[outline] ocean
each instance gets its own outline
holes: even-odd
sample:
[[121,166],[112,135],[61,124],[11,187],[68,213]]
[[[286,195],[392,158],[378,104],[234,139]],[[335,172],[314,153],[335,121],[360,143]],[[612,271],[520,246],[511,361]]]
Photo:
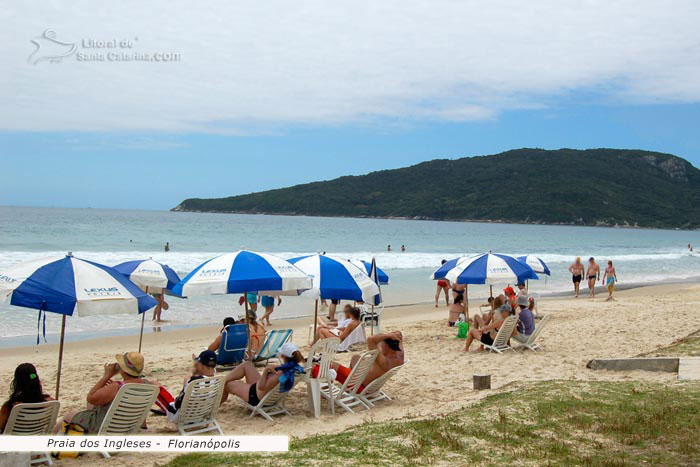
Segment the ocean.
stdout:
[[[124,210],[0,207],[0,270],[22,261],[70,252],[76,256],[112,266],[128,260],[153,258],[174,268],[182,277],[204,260],[224,253],[245,249],[270,253],[286,258],[322,252],[346,258],[369,260],[375,256],[378,265],[390,276],[391,284],[381,288],[387,306],[433,301],[436,286],[429,276],[442,259],[491,251],[519,256],[529,254],[540,256],[551,268],[551,277],[530,283],[531,290],[545,294],[571,290],[571,278],[567,268],[576,256],[595,257],[602,267],[608,259],[614,260],[621,285],[690,280],[700,277],[700,257],[688,252],[687,245],[700,237],[697,232],[688,231],[407,220],[332,218]],[[162,314],[167,323],[151,327],[149,311],[147,332],[156,332],[167,328],[219,323],[235,311],[241,311],[237,296],[213,296],[188,299],[168,298],[170,309]],[[36,341],[38,312],[0,303],[1,345],[33,345]],[[76,317],[67,320],[67,337],[71,339],[138,332],[140,318],[136,316]],[[313,301],[300,297],[285,297],[272,318],[305,316],[313,313]],[[47,339],[54,343],[60,328],[60,317],[49,313],[47,320]],[[488,295],[487,286],[469,286],[471,304]],[[166,253],[163,248],[167,241],[172,250]],[[406,245],[406,252],[400,252],[401,245]]]

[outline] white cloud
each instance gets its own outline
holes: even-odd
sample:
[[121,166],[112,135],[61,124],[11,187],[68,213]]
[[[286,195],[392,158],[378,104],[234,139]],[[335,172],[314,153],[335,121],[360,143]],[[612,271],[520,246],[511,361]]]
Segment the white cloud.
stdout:
[[[609,98],[644,102],[700,102],[700,3],[695,0],[659,1],[427,1],[299,1],[232,2],[126,1],[103,3],[78,0],[46,3],[8,1],[0,13],[4,26],[0,31],[4,52],[0,57],[0,129],[26,131],[183,131],[239,134],[250,129],[265,131],[289,124],[335,125],[381,118],[404,119],[474,120],[491,119],[510,109],[542,107],[557,96],[581,89],[608,89]],[[58,39],[67,41],[136,39],[133,52],[179,52],[182,61],[171,63],[114,62],[80,63],[72,56],[59,63],[28,64],[27,59],[34,48],[30,41],[48,28],[55,30]]]

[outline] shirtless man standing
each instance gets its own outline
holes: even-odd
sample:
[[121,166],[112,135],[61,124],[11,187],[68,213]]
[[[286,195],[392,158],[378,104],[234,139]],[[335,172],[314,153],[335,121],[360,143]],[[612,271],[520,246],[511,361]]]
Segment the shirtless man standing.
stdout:
[[586,276],[588,284],[589,291],[589,298],[595,298],[595,286],[596,282],[600,279],[600,267],[592,256],[589,260],[589,264],[587,269]]
[[572,273],[572,279],[574,286],[575,293],[575,297],[578,298],[579,292],[580,284],[582,280],[584,272],[584,266],[581,261],[581,257],[577,257],[574,263],[570,266],[568,270]]

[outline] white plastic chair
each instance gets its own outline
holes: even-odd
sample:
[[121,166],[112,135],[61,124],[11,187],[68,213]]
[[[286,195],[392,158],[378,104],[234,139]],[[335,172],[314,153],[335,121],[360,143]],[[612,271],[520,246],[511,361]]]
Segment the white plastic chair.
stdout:
[[371,407],[373,407],[376,402],[383,400],[392,400],[386,393],[382,391],[382,388],[386,382],[394,376],[399,370],[405,366],[408,362],[404,362],[404,364],[392,368],[382,375],[369,383],[358,395],[361,400]]
[[358,394],[360,387],[373,365],[378,354],[378,350],[370,350],[361,354],[358,360],[343,384],[339,387],[335,382],[325,383],[321,383],[321,395],[329,400],[330,405],[336,404],[349,412],[354,413],[352,408],[359,405],[363,406],[367,409],[371,409],[371,404],[367,404]]
[[[112,435],[119,436],[131,434],[137,431],[144,423],[159,393],[159,387],[151,384],[131,383],[122,386],[111,404],[109,409],[98,431],[97,435],[106,436]],[[109,452],[101,452],[102,457],[110,457]]]
[[[336,337],[319,340],[310,348],[305,367],[305,373],[304,377],[307,384],[307,393],[309,408],[314,414],[316,418],[320,417],[321,407],[321,385],[331,383],[330,368],[336,354],[340,339]],[[316,364],[319,364],[319,371],[316,377],[312,376],[313,369]],[[334,406],[331,401],[330,406],[331,412],[334,413]],[[319,363],[313,361],[316,356],[320,357]]]
[[367,304],[360,305],[361,313],[360,320],[365,327],[370,326],[375,326],[375,333],[381,333],[381,329],[380,320],[382,313],[384,310],[384,302],[374,306],[374,310],[372,312],[372,306]]
[[540,294],[538,293],[534,293],[529,295],[534,299],[534,313],[533,313],[535,317],[540,317],[539,310]]
[[[59,401],[49,401],[38,403],[21,403],[14,406],[11,411],[4,432],[5,435],[23,436],[34,436],[49,435],[55,425],[60,406]],[[32,453],[32,455],[39,456],[30,460],[30,465],[42,463],[46,462],[49,465],[54,465],[48,452]]]
[[275,388],[269,391],[260,401],[257,406],[246,404],[251,411],[251,418],[258,414],[270,421],[273,421],[273,416],[280,414],[290,415],[285,406],[287,396],[289,392],[280,393],[280,386],[278,383]]
[[498,332],[496,337],[491,345],[482,344],[485,349],[498,353],[501,353],[507,350],[515,350],[509,345],[509,341],[517,324],[518,318],[514,314],[505,319]]
[[216,419],[217,412],[220,405],[225,384],[225,376],[222,375],[196,380],[188,384],[181,406],[177,413],[178,418],[177,425],[180,435],[191,435],[214,431],[220,435],[224,435]]
[[547,313],[540,321],[540,322],[535,324],[535,329],[529,337],[526,342],[520,345],[519,348],[528,349],[534,351],[542,350],[541,346],[536,342],[539,335],[550,319],[551,315]]

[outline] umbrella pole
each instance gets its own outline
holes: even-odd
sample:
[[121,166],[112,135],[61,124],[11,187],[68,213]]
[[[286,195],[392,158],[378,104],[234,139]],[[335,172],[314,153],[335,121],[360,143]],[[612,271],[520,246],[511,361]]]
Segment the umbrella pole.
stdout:
[[62,315],[61,335],[59,349],[58,369],[57,370],[56,386],[55,399],[59,401],[59,394],[61,374],[64,344],[64,340],[66,319],[66,314]]
[[372,305],[371,308],[371,334],[373,337],[374,333],[374,305]]
[[490,285],[490,297],[493,298],[493,287],[494,286]]
[[[141,353],[144,327],[145,317],[145,310],[142,314],[142,319],[140,332],[139,343],[138,352]],[[148,294],[148,287],[147,285],[145,293]]]
[[142,313],[142,319],[140,332],[139,343],[138,352],[141,353],[142,345],[143,334],[144,328],[145,316],[145,312]]
[[467,322],[469,322],[469,307],[468,302],[469,304],[468,295],[468,285],[469,284],[465,285],[465,312],[466,316],[465,317]]
[[317,326],[318,316],[318,297],[315,301],[314,312],[314,331],[313,338],[316,339]]
[[246,358],[248,358],[252,361],[252,356],[250,356],[250,332],[248,316],[248,304],[247,297],[248,293],[247,292],[244,293],[244,297],[245,319],[247,334],[247,338],[248,340],[246,350]]

